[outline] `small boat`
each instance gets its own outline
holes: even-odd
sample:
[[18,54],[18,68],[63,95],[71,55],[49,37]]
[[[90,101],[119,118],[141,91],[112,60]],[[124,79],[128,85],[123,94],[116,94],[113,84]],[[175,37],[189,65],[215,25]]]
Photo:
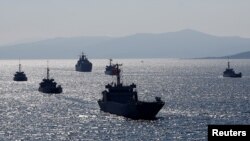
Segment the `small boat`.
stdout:
[[106,66],[105,73],[107,75],[116,75],[116,65],[114,64],[112,64],[112,59],[109,59],[110,62],[109,66]]
[[20,59],[19,61],[19,71],[17,71],[14,75],[14,76],[13,80],[16,81],[27,81],[27,77],[25,73],[22,71],[21,72],[21,68]]
[[228,68],[226,68],[226,69],[223,73],[223,77],[229,77],[238,78],[242,77],[242,73],[241,72],[239,73],[235,73],[234,69],[232,68],[230,68],[230,63],[228,59]]
[[152,120],[156,119],[157,114],[164,105],[166,103],[162,101],[160,97],[155,97],[155,101],[151,102],[140,101],[138,100],[137,91],[135,90],[136,86],[133,82],[131,85],[123,85],[120,81],[120,72],[121,72],[119,68],[120,64],[115,64],[116,70],[116,74],[117,80],[116,84],[112,83],[106,85],[106,89],[102,93],[102,99],[98,99],[98,103],[101,111],[107,112],[109,113],[118,115],[137,120],[138,119]]
[[57,84],[54,80],[55,79],[50,79],[49,74],[49,69],[47,65],[47,78],[42,79],[44,80],[38,85],[40,85],[38,90],[43,93],[54,94],[52,93],[57,94],[62,93],[62,89],[61,85],[56,86],[58,85]]
[[77,62],[77,64],[75,66],[75,70],[81,72],[91,72],[92,70],[92,64],[84,54],[83,52],[82,54]]

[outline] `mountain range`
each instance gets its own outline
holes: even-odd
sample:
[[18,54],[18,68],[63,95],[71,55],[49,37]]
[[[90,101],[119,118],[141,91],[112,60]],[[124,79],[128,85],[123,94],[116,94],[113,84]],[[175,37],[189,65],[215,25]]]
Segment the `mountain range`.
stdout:
[[179,31],[155,34],[147,33],[143,33],[120,37],[108,37],[104,36],[92,37],[82,37],[60,38],[51,39],[34,42],[0,47],[0,59],[16,59],[20,58],[25,59],[70,59],[77,58],[83,51],[90,58],[200,58],[210,56],[218,57],[222,56],[226,57],[231,54],[241,53],[229,58],[250,58],[250,38],[244,38],[233,36],[227,37],[223,37],[211,35],[193,30],[188,29]]
[[250,51],[248,51],[246,52],[238,53],[233,55],[229,55],[220,57],[210,57],[198,58],[201,59],[225,59],[229,58],[232,59],[250,59]]

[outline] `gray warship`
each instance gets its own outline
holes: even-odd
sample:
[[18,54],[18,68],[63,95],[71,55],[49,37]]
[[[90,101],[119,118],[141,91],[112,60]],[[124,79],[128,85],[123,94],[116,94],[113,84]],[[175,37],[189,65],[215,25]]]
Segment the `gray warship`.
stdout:
[[230,68],[230,63],[228,59],[228,66],[224,72],[223,73],[223,77],[229,77],[238,78],[242,77],[242,73],[241,72],[239,73],[235,73],[234,69],[232,68]]
[[133,82],[131,85],[123,85],[120,81],[120,72],[119,66],[121,66],[121,64],[116,64],[116,72],[117,82],[115,83],[108,84],[107,83],[106,88],[107,89],[102,92],[102,99],[98,99],[98,103],[101,111],[107,112],[113,114],[136,120],[141,119],[148,120],[152,120],[156,119],[156,115],[164,105],[166,103],[162,101],[160,97],[155,97],[156,101],[150,102],[140,101],[138,100],[137,91],[135,90],[136,86]]
[[83,52],[82,55],[81,54],[79,60],[78,60],[76,65],[75,66],[75,70],[81,72],[91,72],[92,70],[92,63],[87,59],[86,54],[85,56]]
[[21,65],[19,60],[19,71],[17,71],[14,75],[14,76],[13,80],[16,81],[27,81],[28,80],[26,74],[22,71],[21,70]]
[[55,79],[50,79],[49,74],[49,69],[47,66],[47,77],[43,79],[43,81],[39,84],[39,88],[38,90],[43,93],[54,94],[52,93],[57,94],[62,93],[62,89],[61,85],[58,85],[57,87],[57,83],[53,80]]
[[108,75],[116,75],[116,65],[114,64],[112,64],[112,59],[109,59],[110,63],[108,67],[107,65],[105,69],[105,74]]

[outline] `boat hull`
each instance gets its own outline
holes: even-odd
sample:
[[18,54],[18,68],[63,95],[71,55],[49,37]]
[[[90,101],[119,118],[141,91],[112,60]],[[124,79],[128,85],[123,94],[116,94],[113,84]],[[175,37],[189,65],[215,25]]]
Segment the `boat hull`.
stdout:
[[105,73],[107,75],[115,75],[117,74],[112,71],[106,70]]
[[92,70],[92,65],[81,66],[77,66],[76,64],[75,69],[76,71],[83,72],[91,72]]
[[242,73],[234,74],[225,74],[224,72],[223,77],[228,77],[237,78],[241,78],[242,77]]
[[13,80],[16,81],[27,81],[27,77],[14,77]]
[[107,112],[109,113],[118,115],[137,120],[139,119],[152,120],[156,119],[156,116],[157,114],[164,105],[164,102],[138,102],[126,104],[114,102],[104,102],[101,100],[99,100],[98,103],[100,107],[101,111]]
[[45,88],[39,87],[38,91],[42,92],[43,93],[53,94],[57,94],[62,93],[62,88],[57,88],[59,87],[55,88]]
[[27,81],[27,76],[23,73],[25,72],[16,72],[16,73],[13,78],[14,81]]

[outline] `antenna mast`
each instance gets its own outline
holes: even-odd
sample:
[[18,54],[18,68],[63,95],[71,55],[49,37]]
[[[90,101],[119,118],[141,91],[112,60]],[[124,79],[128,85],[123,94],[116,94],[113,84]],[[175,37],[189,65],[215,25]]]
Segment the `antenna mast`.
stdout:
[[118,85],[122,84],[120,82],[121,77],[120,79],[120,72],[121,72],[119,68],[119,66],[122,66],[122,64],[116,64],[116,71],[117,81],[117,85]]
[[48,63],[48,59],[47,61],[47,79],[49,79],[49,70]]
[[21,68],[20,59],[19,57],[19,72],[21,72]]
[[111,65],[112,59],[108,59],[110,60],[110,67]]
[[228,69],[230,69],[230,65],[229,58],[228,56]]

